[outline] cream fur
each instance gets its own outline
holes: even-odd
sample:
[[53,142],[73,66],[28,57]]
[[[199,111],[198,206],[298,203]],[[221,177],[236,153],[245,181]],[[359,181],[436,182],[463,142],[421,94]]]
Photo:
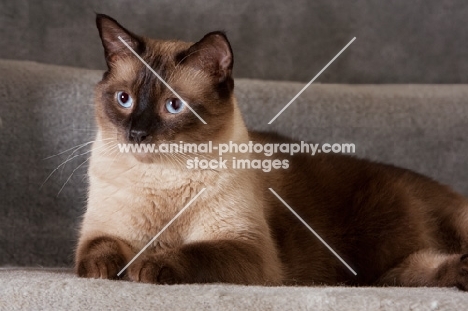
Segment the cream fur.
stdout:
[[[261,187],[255,187],[258,182],[255,170],[239,171],[230,169],[217,171],[209,170],[190,170],[165,163],[141,163],[131,154],[120,153],[115,147],[107,147],[110,134],[99,131],[93,150],[89,170],[90,184],[88,206],[84,217],[78,249],[87,241],[102,236],[116,237],[129,243],[136,253],[142,248],[203,188],[207,188],[176,221],[162,234],[152,247],[161,248],[172,248],[195,241],[227,239],[247,241],[264,249],[265,273],[271,283],[280,283],[282,276],[279,260],[264,216]],[[232,121],[230,135],[226,140],[243,141],[248,140],[248,133],[236,104]]]

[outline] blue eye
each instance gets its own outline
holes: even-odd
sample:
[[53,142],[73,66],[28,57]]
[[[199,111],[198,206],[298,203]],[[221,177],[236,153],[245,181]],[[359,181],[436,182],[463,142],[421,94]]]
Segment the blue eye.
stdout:
[[184,104],[180,99],[176,98],[171,98],[166,101],[166,108],[169,113],[176,114],[182,111],[184,107]]
[[121,91],[120,90],[117,94],[117,98],[118,102],[121,106],[125,108],[129,108],[131,107],[133,103],[133,99],[132,98],[128,93]]

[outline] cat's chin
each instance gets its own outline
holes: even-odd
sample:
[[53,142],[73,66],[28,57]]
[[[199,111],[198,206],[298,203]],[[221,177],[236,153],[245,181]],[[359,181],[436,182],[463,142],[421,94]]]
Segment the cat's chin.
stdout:
[[148,153],[133,153],[130,155],[139,162],[145,164],[163,164],[168,167],[171,166],[176,166],[178,167],[180,163],[174,160],[169,159],[160,155]]
[[150,164],[154,163],[159,162],[159,157],[155,156],[151,154],[145,153],[133,153],[132,156],[139,162],[143,163]]

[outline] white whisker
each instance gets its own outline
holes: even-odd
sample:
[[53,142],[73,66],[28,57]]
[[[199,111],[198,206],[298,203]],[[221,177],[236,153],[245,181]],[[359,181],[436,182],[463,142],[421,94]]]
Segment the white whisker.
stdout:
[[45,158],[42,159],[44,160],[49,159],[60,155],[65,153],[78,147],[80,150],[83,147],[95,142],[100,141],[110,140],[112,138],[108,138],[110,139],[98,140],[88,141],[88,142],[80,144],[65,150],[57,154],[49,156]]
[[91,157],[88,157],[87,159],[74,169],[68,178],[62,186],[57,194],[57,198],[61,192],[64,188],[65,186],[71,178],[75,172],[77,170],[83,165],[90,160]]
[[45,180],[40,187],[41,189],[44,185],[57,170],[68,162],[72,160],[77,157],[87,154],[93,151],[106,146],[114,142],[112,141],[111,141],[97,148],[93,149],[87,151],[74,156],[70,158],[63,162],[52,171]]

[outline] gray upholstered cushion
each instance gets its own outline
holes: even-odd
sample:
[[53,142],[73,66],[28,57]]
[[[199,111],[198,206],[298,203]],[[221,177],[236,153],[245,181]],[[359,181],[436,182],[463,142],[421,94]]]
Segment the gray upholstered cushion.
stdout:
[[277,287],[243,286],[224,284],[200,285],[161,285],[141,284],[119,281],[80,279],[64,271],[32,270],[0,270],[0,284],[7,284],[0,287],[0,310],[161,310],[221,310],[225,311],[234,310],[339,310],[394,311],[409,310],[416,311],[439,310],[465,310],[468,303],[468,295],[454,288],[361,288],[339,287]]
[[[70,266],[79,220],[84,211],[86,196],[86,163],[89,144],[72,155],[70,151],[57,155],[65,150],[92,140],[95,132],[93,120],[93,86],[100,78],[103,72],[25,62],[0,60],[0,265],[55,266]],[[248,126],[258,129],[274,129],[296,138],[323,143],[355,142],[357,155],[410,168],[453,186],[457,190],[468,196],[468,163],[466,159],[468,144],[466,133],[468,128],[468,85],[311,85],[271,126],[266,123],[302,88],[303,84],[286,82],[270,82],[254,80],[236,80],[236,92]],[[55,172],[41,188],[44,181],[69,155],[71,160]],[[72,173],[68,183],[60,190]]]

